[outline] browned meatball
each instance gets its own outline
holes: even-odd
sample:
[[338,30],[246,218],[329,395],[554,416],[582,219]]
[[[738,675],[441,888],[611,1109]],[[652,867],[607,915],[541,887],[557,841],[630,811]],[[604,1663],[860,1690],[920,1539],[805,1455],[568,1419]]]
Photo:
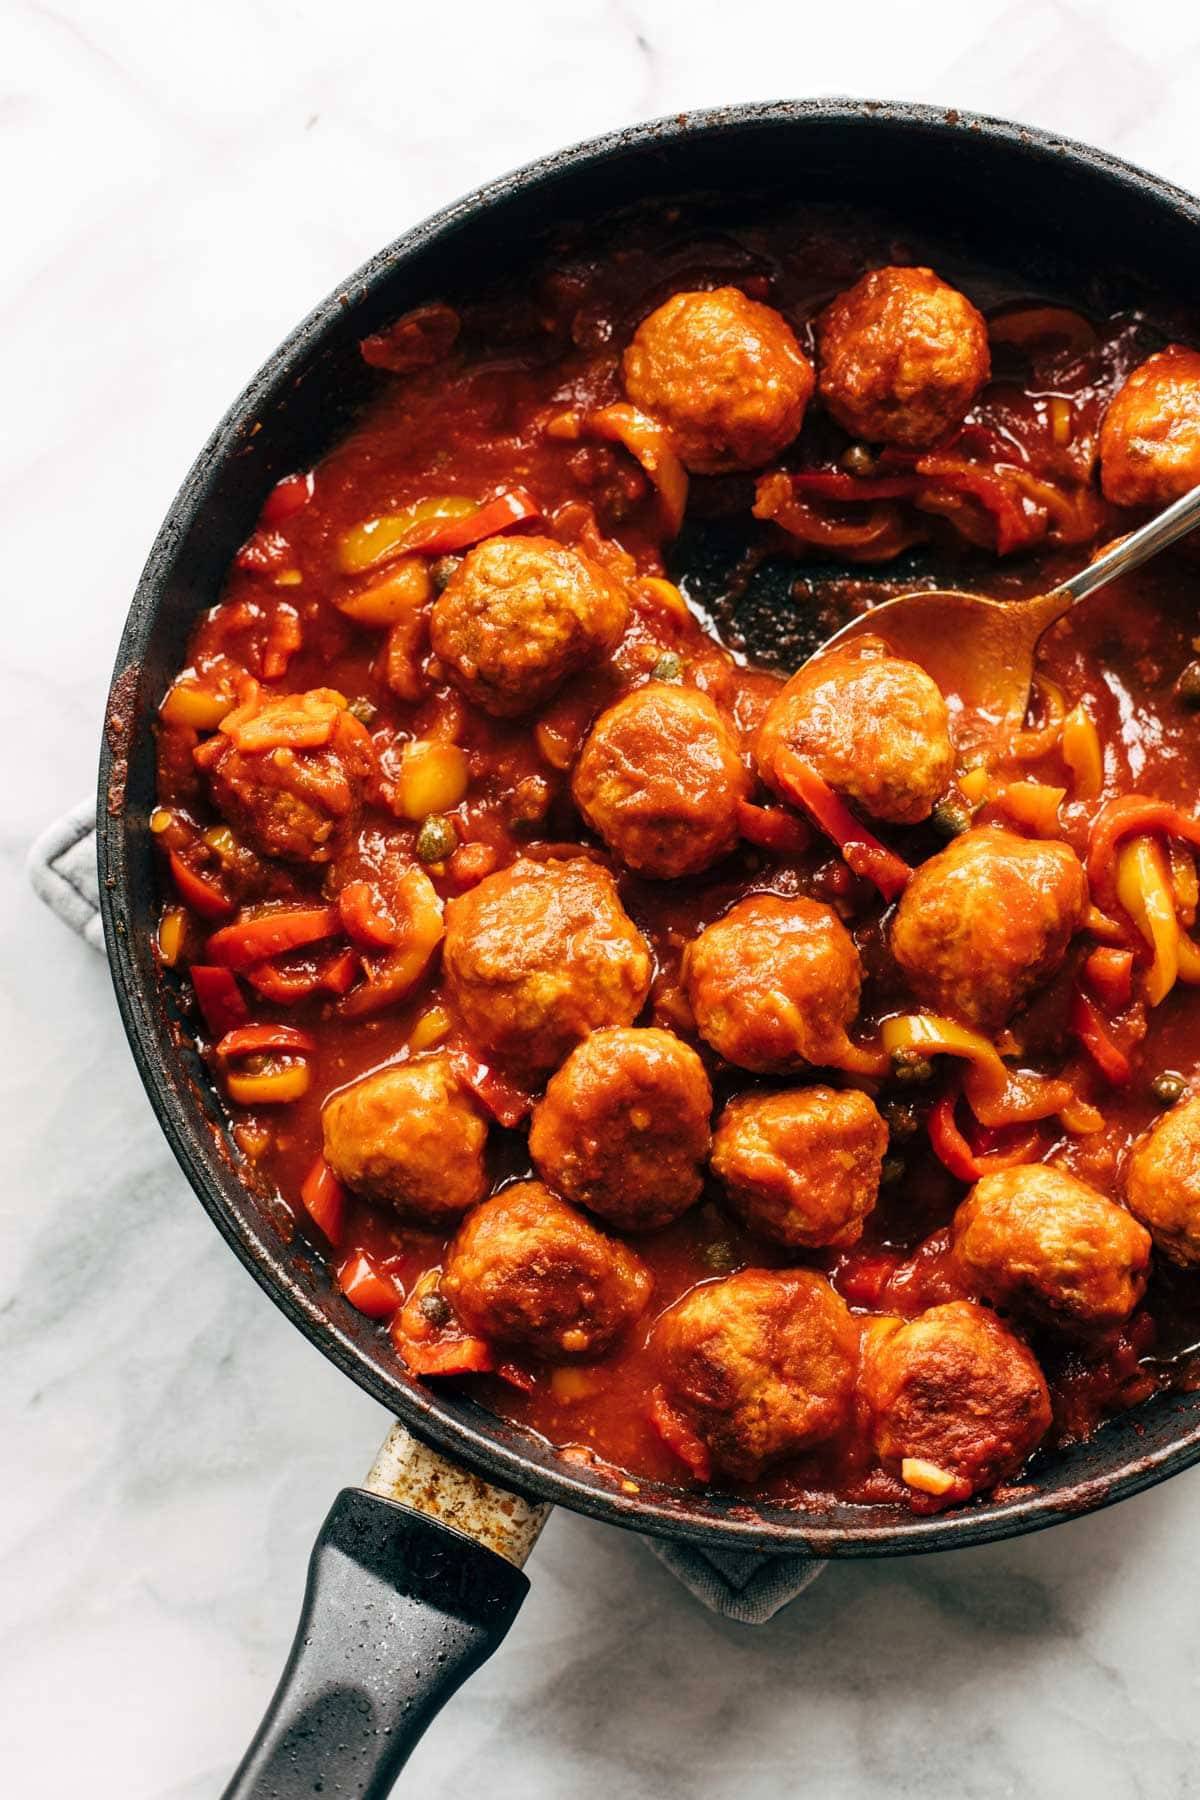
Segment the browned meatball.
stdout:
[[604,569],[582,553],[543,536],[492,538],[468,552],[432,608],[431,645],[455,684],[478,706],[499,717],[517,716],[538,707],[568,677],[617,643],[628,618],[628,600],[620,584]]
[[450,1248],[440,1289],[468,1330],[493,1342],[521,1349],[549,1361],[604,1354],[644,1310],[652,1288],[652,1277],[636,1255],[604,1235],[541,1184],[532,1180],[510,1187],[479,1206],[466,1218]]
[[740,902],[687,946],[683,965],[684,981],[698,1031],[727,1061],[754,1071],[793,1070],[807,1065],[838,1066],[848,1047],[846,1028],[857,1012],[862,976],[858,953],[850,936],[830,908],[811,900],[758,895]]
[[966,832],[916,870],[899,903],[891,930],[891,951],[917,997],[936,1010],[985,1029],[998,1029],[1028,996],[1058,969],[1086,908],[1088,885],[1076,854],[1063,842],[1031,840],[988,826]]
[[1200,1096],[1192,1096],[1171,1107],[1134,1146],[1125,1175],[1126,1199],[1131,1211],[1149,1229],[1155,1244],[1170,1260],[1184,1267],[1200,1266]]
[[809,1089],[744,1095],[731,1100],[723,1112],[714,1137],[711,1166],[727,1190],[733,1209],[749,1230],[793,1249],[851,1245],[861,1237],[864,1219],[875,1207],[889,1132],[871,1100],[862,1092],[817,1086]]
[[585,858],[541,863],[521,859],[447,904],[444,964],[450,992],[476,1046],[503,1059],[517,1074],[532,1077],[555,1069],[574,1045],[599,1026],[631,1023],[647,996],[653,967],[646,944],[624,911],[609,871]]
[[747,796],[749,784],[732,730],[712,701],[698,690],[654,682],[625,696],[599,716],[583,748],[571,783],[575,801],[587,823],[629,867],[645,875],[663,879],[698,873],[733,849],[738,837],[738,802]]
[[1150,1235],[1123,1209],[1070,1174],[1037,1163],[988,1175],[977,1183],[955,1213],[952,1242],[958,1265],[974,1291],[994,1304],[1061,1326],[1103,1328],[1120,1324],[1130,1315],[1145,1289],[1150,1255]]
[[220,733],[201,747],[214,802],[236,833],[263,855],[298,862],[329,862],[355,829],[362,809],[364,784],[375,766],[370,734],[346,708],[344,697],[331,690],[314,690],[305,694],[270,696],[251,708],[242,706],[223,723]]
[[702,1480],[717,1469],[739,1481],[753,1481],[767,1465],[828,1439],[846,1423],[850,1404],[859,1332],[844,1302],[823,1277],[807,1270],[745,1270],[724,1280],[698,1286],[659,1319],[652,1344],[662,1371],[652,1410],[663,1435]]
[[325,1159],[338,1178],[356,1192],[393,1206],[406,1219],[436,1228],[452,1223],[487,1192],[484,1156],[487,1127],[445,1054],[418,1058],[365,1077],[327,1101],[322,1114]]
[[637,1231],[662,1227],[682,1215],[698,1198],[702,1183],[701,1165],[709,1147],[712,1094],[704,1068],[695,1051],[668,1032],[654,1028],[615,1028],[596,1031],[575,1049],[549,1083],[544,1097],[535,1109],[529,1136],[530,1153],[539,1174],[558,1192],[619,1228]]
[[817,321],[819,384],[824,405],[843,428],[856,438],[913,448],[929,446],[962,421],[991,373],[986,321],[968,299],[925,267],[886,267],[870,271],[826,308]]
[[1130,374],[1107,408],[1100,435],[1101,485],[1106,498],[1117,505],[1129,507],[1164,507],[1200,483],[1200,352],[1175,344],[1150,357]]
[[[908,1323],[881,1319],[866,1335],[861,1380],[875,1450],[882,1464],[926,1491],[939,1492],[941,1474],[946,1498],[959,1501],[1016,1472],[1039,1443],[1052,1421],[1047,1384],[1033,1355],[987,1309],[960,1301],[934,1307]],[[905,1469],[910,1459],[929,1468]]]
[[890,655],[881,640],[867,637],[813,661],[798,671],[770,704],[759,732],[755,752],[763,780],[784,798],[796,799],[788,782],[786,756],[789,751],[811,766],[829,786],[851,799],[874,818],[906,825],[926,819],[947,788],[954,764],[947,707],[937,684],[915,663]]
[[755,468],[771,460],[797,436],[815,383],[812,368],[782,315],[730,286],[711,291],[676,293],[642,322],[624,355],[625,388],[634,404],[668,426],[680,457],[691,470],[703,473]]

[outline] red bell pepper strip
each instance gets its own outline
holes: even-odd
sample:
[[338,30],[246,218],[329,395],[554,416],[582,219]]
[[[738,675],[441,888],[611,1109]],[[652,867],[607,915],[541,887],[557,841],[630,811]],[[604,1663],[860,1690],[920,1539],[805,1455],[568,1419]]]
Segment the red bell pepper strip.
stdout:
[[1113,1086],[1126,1086],[1132,1077],[1132,1063],[1112,1037],[1109,1026],[1091,999],[1081,991],[1076,991],[1070,1019],[1070,1027],[1106,1081]]
[[848,1253],[832,1275],[833,1283],[849,1305],[877,1308],[887,1284],[903,1259],[892,1251],[855,1251]]
[[469,1336],[421,1341],[397,1334],[395,1341],[399,1352],[407,1367],[415,1374],[423,1376],[439,1375],[449,1376],[495,1372],[496,1367],[491,1350],[484,1340]]
[[392,1318],[401,1305],[401,1293],[392,1278],[378,1268],[368,1253],[360,1251],[352,1254],[337,1270],[337,1284],[346,1299],[358,1310],[371,1319],[382,1320]]
[[1026,513],[1011,489],[995,471],[954,457],[928,455],[920,458],[915,466],[918,475],[978,501],[991,516],[995,524],[997,551],[1003,555],[1035,540],[1042,530]]
[[533,1096],[463,1049],[452,1049],[449,1054],[453,1065],[460,1078],[497,1122],[507,1129],[515,1129],[532,1109]]
[[973,1149],[957,1124],[956,1111],[960,1090],[956,1082],[936,1102],[928,1117],[927,1134],[934,1153],[947,1169],[961,1181],[973,1183],[986,1175],[1025,1164],[1035,1159],[1042,1140],[1036,1127],[1029,1129],[1008,1150],[979,1153]]
[[438,556],[459,551],[520,524],[541,517],[541,509],[525,489],[515,488],[478,507],[475,512],[456,519],[433,520],[417,525],[406,535],[402,548],[404,552]]
[[338,934],[341,930],[341,917],[336,907],[282,908],[239,920],[217,932],[209,939],[207,950],[211,961],[244,972],[273,957]]
[[204,919],[217,920],[230,917],[236,909],[234,902],[227,897],[215,883],[195,872],[175,850],[168,851],[169,868],[177,891],[184,904]]
[[922,483],[916,475],[902,474],[872,478],[862,478],[838,471],[801,471],[791,474],[792,488],[797,495],[822,498],[838,502],[868,502],[880,500],[911,498],[920,490]]
[[227,1032],[215,1046],[217,1056],[223,1059],[273,1052],[288,1052],[300,1054],[314,1054],[316,1047],[315,1041],[309,1033],[284,1024],[263,1023],[245,1025]]
[[1200,846],[1200,822],[1169,803],[1130,793],[1111,800],[1100,809],[1091,827],[1086,860],[1086,867],[1093,901],[1104,913],[1121,912],[1115,890],[1116,854],[1119,843],[1127,836],[1158,832],[1181,838],[1195,846]]
[[297,968],[265,961],[247,970],[245,977],[259,994],[272,1003],[284,1005],[292,1004],[322,990],[341,996],[348,992],[361,972],[360,959],[354,951],[348,948],[321,959],[308,959]]
[[783,750],[777,758],[777,770],[789,793],[810,815],[820,830],[836,844],[851,871],[871,881],[887,901],[895,900],[911,878],[912,870],[902,859],[889,850],[855,818],[846,805],[809,765],[791,751]]
[[1084,978],[1091,989],[1111,1011],[1118,1011],[1129,1004],[1132,996],[1133,951],[1109,946],[1101,946],[1091,951],[1084,961],[1083,968]]
[[333,1248],[340,1248],[344,1234],[348,1197],[346,1189],[333,1173],[323,1156],[318,1156],[305,1177],[300,1189],[300,1198],[310,1218]]
[[312,471],[305,473],[296,473],[282,478],[268,493],[259,517],[259,527],[270,529],[278,526],[304,508],[312,497],[314,490],[314,477]]
[[738,801],[737,812],[739,833],[745,840],[775,855],[786,857],[800,856],[811,842],[811,832],[802,820],[778,807],[763,807],[744,801]]
[[215,1041],[249,1022],[249,1011],[236,979],[229,969],[212,965],[192,964],[189,973],[198,1006],[210,1035]]

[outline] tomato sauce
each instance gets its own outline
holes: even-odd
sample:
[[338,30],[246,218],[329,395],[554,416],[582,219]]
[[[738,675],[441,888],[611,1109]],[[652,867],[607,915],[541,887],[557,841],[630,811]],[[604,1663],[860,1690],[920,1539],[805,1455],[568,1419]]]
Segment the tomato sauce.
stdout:
[[[1128,369],[1163,340],[1140,315],[1087,318],[1047,347],[993,330],[993,378],[965,429],[1060,496],[1024,554],[1002,560],[988,547],[986,512],[920,520],[924,541],[900,565],[835,563],[751,522],[752,476],[693,478],[683,537],[668,536],[662,500],[641,464],[620,444],[571,432],[571,424],[621,400],[620,353],[638,319],[674,289],[728,282],[784,311],[805,344],[813,311],[875,261],[928,258],[951,280],[963,265],[937,247],[897,242],[887,225],[807,214],[714,238],[675,214],[593,256],[571,245],[535,279],[370,342],[367,360],[381,366],[377,399],[320,464],[274,490],[215,607],[196,622],[183,680],[206,692],[247,672],[271,692],[338,689],[368,731],[383,780],[351,845],[322,867],[265,859],[238,842],[214,809],[192,755],[208,730],[167,706],[159,726],[159,841],[211,884],[216,900],[172,891],[163,960],[182,973],[236,907],[283,901],[317,907],[398,855],[416,864],[422,820],[396,816],[404,746],[416,740],[458,745],[469,771],[466,793],[446,808],[456,851],[425,866],[441,898],[519,854],[550,858],[589,840],[569,799],[569,766],[600,708],[677,657],[687,682],[710,693],[734,720],[744,752],[782,678],[835,626],[873,602],[917,585],[967,585],[1010,596],[1037,593],[1126,526],[1100,499],[1091,471],[1102,408]],[[468,705],[429,662],[427,644],[397,645],[418,691],[389,676],[388,629],[358,623],[339,606],[374,577],[348,566],[360,527],[437,498],[447,519],[516,489],[533,498],[543,531],[589,550],[628,583],[633,617],[618,648],[528,719],[494,720]],[[931,1152],[924,1128],[935,1089],[886,1086],[878,1096],[893,1137],[880,1200],[860,1245],[798,1257],[750,1237],[731,1221],[714,1186],[679,1223],[631,1241],[654,1275],[654,1302],[626,1343],[595,1366],[521,1366],[522,1386],[493,1375],[472,1378],[483,1402],[627,1484],[687,1477],[648,1419],[655,1315],[697,1283],[745,1267],[804,1261],[825,1271],[855,1311],[909,1314],[959,1294],[943,1230],[965,1189]],[[1043,720],[1086,704],[1103,750],[1101,787],[1084,799],[1053,728],[1001,773],[1063,788],[1059,832],[1082,855],[1103,802],[1130,790],[1192,808],[1200,769],[1195,720],[1176,683],[1197,649],[1193,574],[1180,555],[1100,593],[1052,632],[1041,664]],[[288,1104],[230,1108],[250,1186],[279,1193],[317,1248],[329,1254],[298,1196],[321,1145],[320,1108],[333,1092],[431,1041],[472,1054],[436,967],[399,1003],[355,1017],[346,996],[317,984],[343,938],[277,956],[274,989],[241,982],[251,1017],[308,1032],[307,1090]],[[618,871],[623,904],[652,947],[656,974],[643,1020],[691,1035],[678,969],[684,944],[746,893],[810,894],[833,903],[854,933],[868,974],[857,1040],[905,1003],[884,952],[879,897],[817,833],[802,853],[777,855],[748,843],[707,877],[658,885]],[[1190,1081],[1200,1069],[1200,1010],[1182,983],[1154,1010],[1134,1002],[1116,1027],[1132,1072],[1127,1084],[1107,1087],[1068,1027],[1085,940],[1017,1025],[1021,1061],[1066,1075],[1103,1116],[1101,1130],[1072,1137],[1048,1120],[1038,1150],[1111,1194],[1129,1143],[1162,1108],[1151,1084],[1166,1071]],[[1054,1442],[1088,1436],[1108,1414],[1188,1376],[1200,1311],[1191,1281],[1159,1260],[1146,1300],[1125,1328],[1073,1349],[1032,1334],[1055,1400]],[[924,1500],[878,1469],[862,1434],[851,1429],[815,1453],[774,1470],[757,1489],[787,1502]],[[335,1265],[364,1250],[404,1295],[442,1257],[446,1241],[350,1196]],[[1033,303],[994,271],[968,268],[975,298],[994,321]],[[497,1185],[530,1171],[523,1130],[495,1125],[488,1157]],[[834,467],[846,440],[814,414],[799,452],[808,467]],[[927,826],[887,834],[913,862],[939,846]],[[753,1083],[708,1054],[718,1103]],[[831,501],[824,515],[853,534],[862,511]],[[735,548],[714,576],[708,548],[731,540]],[[214,1033],[197,1014],[197,1038],[211,1058]],[[985,799],[978,821],[1005,817],[1003,803]],[[754,596],[774,581],[768,624]],[[680,608],[664,576],[692,603]]]

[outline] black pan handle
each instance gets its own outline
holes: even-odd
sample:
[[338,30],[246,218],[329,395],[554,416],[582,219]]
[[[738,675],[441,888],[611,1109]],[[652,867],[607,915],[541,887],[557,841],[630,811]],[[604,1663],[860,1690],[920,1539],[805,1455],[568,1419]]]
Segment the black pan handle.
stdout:
[[255,1739],[227,1789],[223,1800],[303,1800],[322,1793],[344,1800],[381,1800],[437,1711],[502,1642],[529,1588],[519,1567],[474,1539],[426,1514],[362,1489],[347,1488],[336,1499],[314,1546],[299,1624],[286,1668]]

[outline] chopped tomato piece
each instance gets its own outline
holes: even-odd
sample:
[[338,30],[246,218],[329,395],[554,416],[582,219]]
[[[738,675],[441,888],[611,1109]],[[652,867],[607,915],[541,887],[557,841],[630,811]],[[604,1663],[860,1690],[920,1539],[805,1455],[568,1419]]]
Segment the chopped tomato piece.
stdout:
[[346,1299],[358,1310],[370,1318],[380,1320],[391,1318],[401,1306],[401,1293],[392,1278],[378,1267],[368,1253],[360,1251],[353,1254],[338,1268],[337,1284]]
[[834,1284],[848,1304],[871,1308],[877,1307],[886,1284],[902,1260],[894,1253],[886,1251],[862,1251],[854,1250],[845,1256],[833,1276]]
[[227,1032],[216,1045],[216,1054],[223,1059],[274,1052],[293,1052],[299,1054],[313,1054],[317,1046],[310,1033],[282,1024],[263,1023],[259,1024],[248,1024]]
[[309,1216],[333,1248],[340,1248],[345,1230],[345,1218],[348,1201],[347,1191],[329,1167],[323,1156],[319,1156],[307,1173],[300,1189],[300,1198]]
[[192,964],[189,973],[198,1006],[211,1037],[216,1040],[245,1025],[249,1018],[248,1008],[234,975],[228,968],[210,965]]
[[306,473],[296,473],[282,478],[268,494],[262,508],[259,519],[260,527],[275,528],[307,506],[314,492],[314,474],[310,471]]
[[333,907],[281,908],[239,920],[217,932],[209,939],[207,950],[212,961],[239,971],[245,971],[277,955],[338,934],[341,928],[340,913]]
[[423,1342],[400,1336],[395,1340],[403,1360],[413,1373],[424,1376],[439,1375],[447,1376],[494,1372],[495,1366],[490,1348],[483,1340],[472,1337],[452,1338]]
[[186,863],[177,851],[168,851],[169,868],[177,891],[185,904],[202,918],[213,920],[228,918],[235,910],[235,905],[211,878],[199,874]]
[[1114,1012],[1128,1005],[1132,997],[1133,952],[1127,949],[1102,945],[1090,952],[1083,965],[1084,978],[1101,1001]]

